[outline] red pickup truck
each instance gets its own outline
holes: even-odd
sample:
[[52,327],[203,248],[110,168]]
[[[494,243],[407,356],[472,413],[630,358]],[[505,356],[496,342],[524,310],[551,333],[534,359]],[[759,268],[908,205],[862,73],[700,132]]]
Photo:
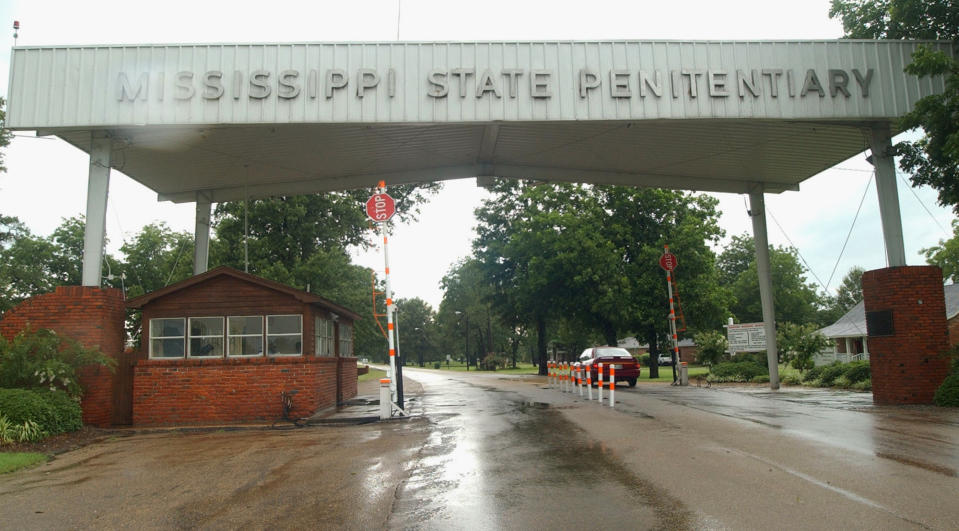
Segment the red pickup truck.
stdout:
[[626,381],[631,388],[635,386],[640,375],[641,369],[640,365],[627,350],[618,347],[600,346],[585,349],[579,358],[579,364],[584,367],[588,367],[594,384],[598,381],[598,364],[602,363],[604,368],[604,382],[609,382],[609,366],[614,365],[616,382]]

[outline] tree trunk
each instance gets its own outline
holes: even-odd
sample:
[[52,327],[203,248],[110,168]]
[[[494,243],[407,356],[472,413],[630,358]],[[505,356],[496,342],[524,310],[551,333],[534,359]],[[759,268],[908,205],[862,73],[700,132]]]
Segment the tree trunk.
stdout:
[[604,322],[603,325],[603,334],[607,345],[615,347],[618,343],[618,339],[616,330],[614,326],[609,322]]
[[547,375],[547,353],[546,330],[546,323],[544,318],[539,317],[536,319],[537,341],[537,351],[539,362],[538,375]]
[[659,351],[657,343],[657,336],[654,327],[649,327],[647,330],[647,342],[649,346],[649,355],[650,359],[649,364],[649,379],[655,379],[659,378],[658,355]]

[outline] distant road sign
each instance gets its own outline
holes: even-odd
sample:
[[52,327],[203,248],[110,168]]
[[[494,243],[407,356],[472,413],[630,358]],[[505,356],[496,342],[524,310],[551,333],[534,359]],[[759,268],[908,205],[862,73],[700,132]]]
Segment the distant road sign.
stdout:
[[395,201],[388,193],[377,193],[370,197],[366,203],[366,212],[369,218],[376,222],[387,222],[395,213]]
[[766,341],[764,323],[760,322],[758,323],[748,323],[732,324],[727,326],[728,342],[730,352],[739,352],[762,351],[766,350]]
[[677,257],[673,254],[667,252],[662,255],[659,261],[660,267],[667,271],[673,271],[678,265],[678,261]]

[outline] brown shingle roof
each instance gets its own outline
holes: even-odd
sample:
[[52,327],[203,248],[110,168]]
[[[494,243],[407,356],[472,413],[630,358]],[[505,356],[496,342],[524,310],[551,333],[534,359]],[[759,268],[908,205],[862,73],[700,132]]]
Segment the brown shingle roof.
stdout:
[[357,321],[361,318],[358,314],[346,308],[314,294],[254,275],[243,272],[227,266],[220,266],[206,272],[132,299],[126,300],[126,307],[139,309],[153,300],[202,283],[210,279],[222,276],[228,276],[286,294],[304,303],[314,304]]

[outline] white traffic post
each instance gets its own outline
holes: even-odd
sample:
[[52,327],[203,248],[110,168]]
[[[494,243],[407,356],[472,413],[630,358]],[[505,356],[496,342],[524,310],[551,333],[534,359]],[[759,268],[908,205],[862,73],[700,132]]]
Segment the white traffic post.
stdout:
[[394,335],[393,308],[388,248],[388,238],[386,232],[385,222],[380,224],[383,237],[383,244],[385,267],[385,284],[386,310],[388,326],[388,341],[390,368],[390,389],[393,403],[398,400],[396,385],[396,363]]
[[615,405],[615,384],[616,380],[615,375],[615,365],[610,364],[610,382],[609,380],[610,391],[609,404],[612,409]]
[[569,366],[567,362],[563,362],[563,372],[564,386],[563,391],[569,393],[571,388],[570,387],[570,375]]
[[601,405],[603,401],[603,364],[599,362],[598,367],[598,400]]
[[582,382],[583,384],[582,373],[582,365],[576,367],[577,387],[579,396],[582,397],[583,395],[583,387]]
[[392,406],[390,392],[390,379],[386,378],[384,379],[380,379],[380,400],[379,415],[381,420],[387,420],[391,418]]
[[585,373],[586,373],[587,386],[588,400],[592,401],[592,384],[591,371],[589,367],[586,367]]

